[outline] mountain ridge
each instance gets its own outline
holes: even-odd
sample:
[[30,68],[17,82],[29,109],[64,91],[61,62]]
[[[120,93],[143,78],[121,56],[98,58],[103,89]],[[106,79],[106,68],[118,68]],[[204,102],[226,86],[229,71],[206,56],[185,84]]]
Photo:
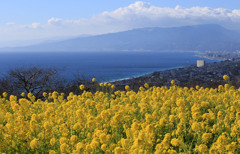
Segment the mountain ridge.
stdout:
[[5,48],[5,50],[12,51],[231,51],[240,50],[240,34],[235,31],[226,29],[223,27],[216,24],[207,24],[205,25],[199,25],[176,27],[167,28],[153,27],[140,28],[121,32],[104,34],[86,37],[79,37],[62,41],[42,44],[33,45],[25,47],[11,48]]

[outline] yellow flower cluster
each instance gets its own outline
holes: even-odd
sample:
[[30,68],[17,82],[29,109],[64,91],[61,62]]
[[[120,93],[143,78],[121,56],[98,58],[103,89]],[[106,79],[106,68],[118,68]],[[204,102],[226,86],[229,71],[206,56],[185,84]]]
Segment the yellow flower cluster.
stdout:
[[228,76],[226,75],[224,75],[223,78],[224,80],[229,81],[230,80]]
[[[158,154],[167,153],[240,153],[240,89],[236,89],[230,85],[220,86],[215,89],[204,88],[198,86],[195,88],[179,87],[172,81],[172,87],[150,87],[147,83],[137,92],[132,91],[130,87],[126,86],[124,91],[117,91],[110,93],[98,91],[95,93],[87,92],[84,85],[79,86],[84,92],[80,95],[75,95],[71,92],[65,99],[64,95],[57,92],[49,93],[44,93],[44,100],[37,99],[31,94],[27,94],[25,98],[18,98],[12,95],[10,96],[5,92],[0,99],[0,153],[35,153],[37,152],[55,154],[56,153],[110,153],[122,154],[133,153],[154,153]],[[102,86],[113,86],[107,84]]]

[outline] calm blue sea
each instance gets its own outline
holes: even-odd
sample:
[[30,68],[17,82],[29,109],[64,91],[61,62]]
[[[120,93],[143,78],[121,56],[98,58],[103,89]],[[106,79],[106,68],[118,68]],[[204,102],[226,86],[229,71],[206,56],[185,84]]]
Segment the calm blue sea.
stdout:
[[44,52],[42,53],[38,53],[0,53],[0,75],[4,75],[9,69],[13,69],[19,67],[24,67],[32,65],[34,66],[49,67],[56,67],[61,75],[65,78],[69,79],[73,79],[77,76],[83,76],[87,78],[91,78],[94,77],[98,79],[98,81],[109,81],[121,79],[134,77],[157,71],[173,68],[181,67],[189,65],[196,64],[196,60],[200,59],[204,59],[209,63],[217,61],[213,60],[197,57],[195,53],[191,53],[187,52],[186,53],[160,52],[113,52],[103,53],[97,52],[93,53],[67,52],[52,52],[48,53]]

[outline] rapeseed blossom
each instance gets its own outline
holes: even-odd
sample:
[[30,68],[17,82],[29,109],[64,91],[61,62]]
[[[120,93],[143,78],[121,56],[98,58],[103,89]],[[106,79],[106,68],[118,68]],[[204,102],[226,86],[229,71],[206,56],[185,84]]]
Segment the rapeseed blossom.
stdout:
[[128,85],[126,85],[125,88],[125,90],[129,91],[130,90],[130,86]]
[[[197,86],[195,88],[179,87],[172,80],[171,87],[151,87],[146,83],[136,92],[132,91],[130,87],[126,86],[124,91],[114,91],[115,87],[113,84],[105,83],[100,83],[102,90],[109,88],[111,91],[98,91],[94,93],[86,91],[84,84],[79,86],[83,93],[79,95],[72,93],[66,96],[57,92],[47,93],[43,92],[44,100],[36,99],[34,95],[30,93],[20,96],[21,98],[5,93],[0,98],[0,153],[38,153],[40,152],[53,154],[58,153],[154,153],[158,154],[165,153],[240,153],[240,141],[239,137],[240,133],[240,89],[233,88],[230,83],[223,86],[221,85],[216,89]],[[223,77],[228,82],[229,78]]]
[[82,90],[86,89],[85,88],[85,87],[82,83],[79,88]]
[[226,75],[224,75],[223,78],[224,80],[229,81],[229,77]]

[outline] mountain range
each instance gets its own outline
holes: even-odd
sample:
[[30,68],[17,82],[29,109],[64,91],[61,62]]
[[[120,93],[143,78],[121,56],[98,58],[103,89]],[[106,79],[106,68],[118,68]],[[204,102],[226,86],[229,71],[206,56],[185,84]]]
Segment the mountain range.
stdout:
[[81,37],[77,37],[70,39],[54,42],[43,43],[29,46],[22,47],[6,48],[1,48],[0,51],[233,51],[240,50],[240,33],[232,30],[227,29],[219,25],[213,24],[208,24],[206,25],[197,25],[178,27],[166,28],[162,28],[156,27],[135,29],[121,32],[98,35],[93,36]]

